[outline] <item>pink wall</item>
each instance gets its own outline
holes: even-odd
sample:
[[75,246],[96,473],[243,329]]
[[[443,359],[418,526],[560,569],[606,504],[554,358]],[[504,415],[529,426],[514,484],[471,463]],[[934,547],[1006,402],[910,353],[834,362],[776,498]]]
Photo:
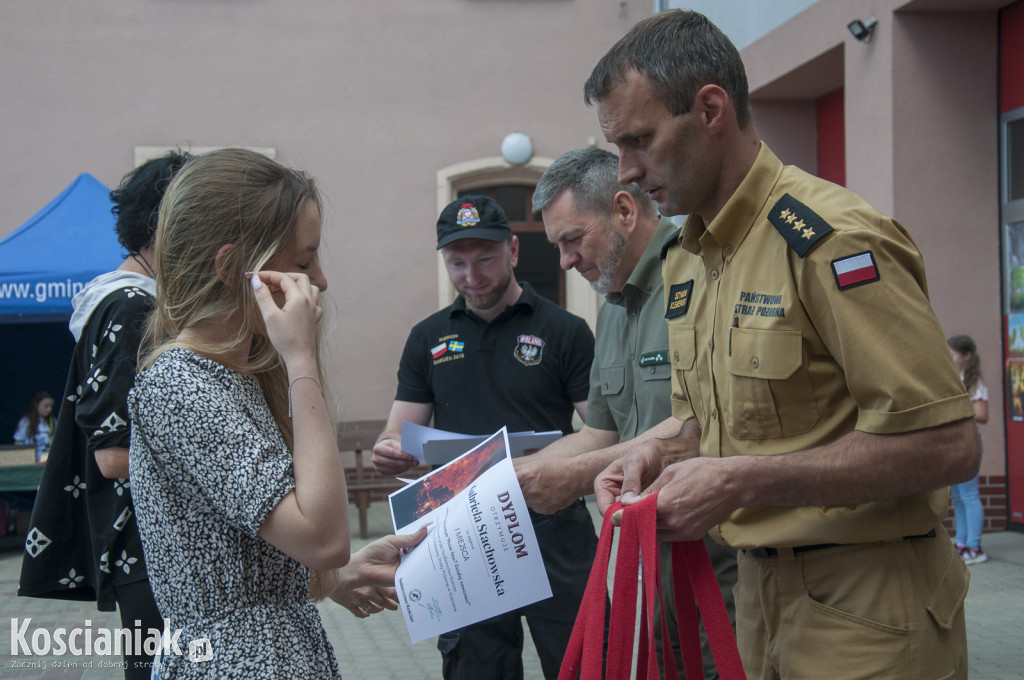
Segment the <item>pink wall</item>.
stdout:
[[916,238],[926,261],[931,299],[947,335],[969,333],[977,342],[991,398],[989,423],[981,427],[986,451],[981,470],[985,474],[1003,474],[1005,445],[1002,382],[1002,334],[999,263],[998,132],[997,99],[997,19],[995,11],[974,13],[904,13],[895,16],[895,105],[898,115],[894,116],[894,212]]
[[[1002,391],[997,122],[997,9],[1007,1],[969,0],[919,0],[913,1],[821,0],[744,50],[755,110],[755,120],[763,137],[786,162],[807,157],[808,141],[823,133],[780,122],[787,113],[814,111],[818,99],[842,86],[847,186],[902,222],[917,241],[926,261],[931,301],[947,335],[966,332],[977,340],[992,398],[990,423],[982,428],[986,451],[981,473],[998,476],[1006,470]],[[875,16],[879,23],[870,42],[857,42],[845,28],[849,20]]]
[[394,394],[398,358],[410,326],[438,307],[434,226],[437,215],[437,170],[450,165],[499,155],[503,136],[517,130],[532,137],[535,155],[552,158],[601,136],[595,111],[582,104],[582,86],[597,60],[632,24],[650,13],[650,4],[599,0],[564,2],[488,2],[468,0],[386,3],[327,0],[240,2],[228,0],[107,0],[102,2],[7,0],[0,4],[0,125],[4,142],[0,162],[0,238],[19,225],[85,170],[112,187],[132,167],[134,146],[245,145],[276,148],[279,158],[317,176],[326,197],[324,257],[338,319],[331,340],[331,360],[344,420],[384,418]]

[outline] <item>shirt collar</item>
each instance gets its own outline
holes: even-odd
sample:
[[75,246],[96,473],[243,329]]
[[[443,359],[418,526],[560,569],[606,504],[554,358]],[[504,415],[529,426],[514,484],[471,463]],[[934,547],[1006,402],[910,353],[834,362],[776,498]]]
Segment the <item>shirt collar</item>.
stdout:
[[627,307],[627,299],[635,299],[642,303],[661,281],[661,263],[658,255],[664,243],[677,228],[669,219],[662,217],[651,239],[633,271],[624,285],[622,291],[611,292],[606,295],[606,299],[609,303],[623,307]]
[[783,170],[783,164],[762,141],[760,149],[754,163],[743,180],[711,223],[705,227],[703,220],[694,214],[690,216],[683,227],[680,239],[681,246],[695,254],[701,253],[701,246],[699,240],[707,231],[721,247],[731,246],[735,251],[746,236],[764,207]]

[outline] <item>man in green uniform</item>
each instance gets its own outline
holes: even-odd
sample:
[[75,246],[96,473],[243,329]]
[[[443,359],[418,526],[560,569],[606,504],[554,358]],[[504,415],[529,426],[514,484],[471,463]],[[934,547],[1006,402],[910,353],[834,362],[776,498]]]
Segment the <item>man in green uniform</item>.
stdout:
[[[517,472],[527,504],[537,512],[555,512],[592,491],[596,475],[637,441],[678,435],[679,422],[671,417],[670,365],[659,252],[677,226],[658,215],[654,205],[637,185],[620,185],[617,179],[618,157],[604,149],[584,148],[565,153],[544,172],[533,193],[533,209],[542,214],[547,238],[559,248],[562,269],[576,268],[606,300],[600,306],[595,332],[595,359],[591,369],[586,421],[581,430],[563,438],[534,455],[516,459]],[[705,539],[724,598],[732,615],[732,588],[736,580],[736,551]],[[710,652],[706,646],[703,656],[706,678],[718,678]],[[665,588],[671,593],[671,573],[666,571]],[[675,620],[674,605],[667,611],[670,622]],[[677,667],[682,668],[676,639]]]
[[[696,539],[708,530],[717,540],[740,549],[736,608],[738,643],[749,678],[967,678],[967,657],[963,605],[969,577],[940,523],[947,513],[947,485],[973,477],[981,459],[972,409],[928,300],[922,257],[904,228],[846,190],[781,163],[760,140],[752,123],[745,71],[735,47],[705,16],[677,10],[661,13],[639,23],[601,59],[584,88],[587,102],[596,102],[603,133],[620,151],[619,181],[638,183],[666,214],[689,214],[686,225],[666,250],[664,268],[673,386],[673,413],[687,433],[673,440],[645,442],[600,475],[596,484],[602,510],[617,497],[635,503],[638,494],[657,491],[661,539]],[[691,457],[663,468],[664,453]]]

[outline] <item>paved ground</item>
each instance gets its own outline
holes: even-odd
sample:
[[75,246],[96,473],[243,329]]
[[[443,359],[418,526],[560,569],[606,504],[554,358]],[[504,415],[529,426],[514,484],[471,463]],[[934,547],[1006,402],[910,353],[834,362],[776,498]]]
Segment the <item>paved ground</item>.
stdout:
[[[1006,532],[986,535],[983,544],[990,558],[987,563],[972,567],[972,583],[966,606],[972,680],[1001,680],[1024,677],[1024,533]],[[0,678],[79,678],[83,680],[115,680],[122,677],[120,669],[108,667],[117,657],[11,657],[11,617],[32,617],[31,628],[69,626],[116,627],[120,620],[114,615],[98,612],[91,606],[57,601],[15,597],[21,561],[21,546],[5,538],[0,541]],[[440,677],[440,659],[432,640],[412,645],[399,612],[385,612],[360,621],[332,602],[321,606],[325,627],[334,646],[344,675],[351,680],[414,680]],[[391,528],[385,504],[377,503],[371,507],[369,525],[371,534],[382,535]],[[525,661],[527,680],[542,678],[538,662],[529,643]],[[37,667],[16,668],[17,662],[38,663]],[[55,662],[67,663],[69,667],[54,667]],[[365,543],[356,539],[357,548]]]

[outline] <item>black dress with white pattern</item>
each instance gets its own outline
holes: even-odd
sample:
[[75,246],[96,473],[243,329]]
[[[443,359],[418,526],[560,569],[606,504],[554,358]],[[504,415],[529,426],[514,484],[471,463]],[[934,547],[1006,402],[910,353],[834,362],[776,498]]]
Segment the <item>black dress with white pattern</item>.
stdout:
[[116,607],[114,587],[147,579],[142,546],[134,517],[128,479],[108,479],[101,474],[93,453],[98,449],[129,446],[130,432],[126,399],[134,381],[136,359],[144,322],[154,299],[138,286],[125,286],[108,293],[92,312],[75,347],[65,392],[33,510],[25,548],[18,594],[24,596],[97,601],[97,610],[114,611]]
[[[149,369],[139,374],[128,401],[133,424],[130,465],[138,521],[148,561],[150,579],[160,611],[171,620],[170,628],[182,628],[178,643],[184,655],[164,657],[160,677],[165,678],[339,678],[336,659],[315,606],[308,602],[309,570],[257,535],[270,510],[295,486],[291,453],[286,447],[256,380],[182,348],[164,352]],[[188,642],[207,638],[214,657],[206,662],[189,660]]]

